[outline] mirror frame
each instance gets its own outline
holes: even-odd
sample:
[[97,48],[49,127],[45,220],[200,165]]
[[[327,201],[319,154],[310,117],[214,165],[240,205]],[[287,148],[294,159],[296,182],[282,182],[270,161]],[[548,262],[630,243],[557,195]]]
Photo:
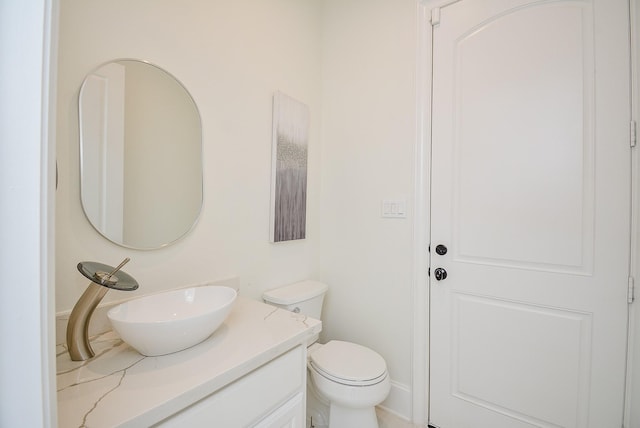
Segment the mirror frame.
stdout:
[[[199,108],[193,97],[184,84],[171,73],[165,69],[149,61],[133,58],[119,58],[106,61],[91,69],[84,77],[78,93],[78,110],[79,152],[80,174],[79,178],[80,184],[80,200],[83,212],[87,220],[96,231],[103,237],[113,243],[122,247],[135,250],[150,251],[164,248],[173,244],[179,241],[192,232],[196,226],[201,216],[204,205],[204,151],[202,121],[202,116]],[[165,74],[172,79],[181,88],[191,101],[199,126],[199,157],[200,173],[201,177],[200,182],[200,194],[199,209],[190,224],[180,235],[175,238],[154,246],[133,245],[125,242],[120,242],[109,236],[99,228],[89,216],[83,198],[84,188],[83,179],[86,173],[86,167],[83,162],[83,157],[85,149],[83,145],[82,114],[82,93],[88,78],[102,68],[110,64],[124,62],[124,61],[145,64],[154,68]]]

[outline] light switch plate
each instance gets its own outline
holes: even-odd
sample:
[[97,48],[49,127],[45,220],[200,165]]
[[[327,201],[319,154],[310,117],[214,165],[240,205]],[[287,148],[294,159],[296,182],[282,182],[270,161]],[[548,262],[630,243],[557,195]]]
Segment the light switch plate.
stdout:
[[406,218],[406,200],[383,200],[382,203],[381,214],[383,218]]

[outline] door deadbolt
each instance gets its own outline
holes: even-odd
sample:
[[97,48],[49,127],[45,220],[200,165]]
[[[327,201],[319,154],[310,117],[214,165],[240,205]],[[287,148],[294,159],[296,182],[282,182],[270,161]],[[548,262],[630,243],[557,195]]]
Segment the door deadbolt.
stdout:
[[440,245],[437,245],[435,250],[438,255],[444,255],[446,254],[448,250],[446,246],[442,244],[438,244]]
[[447,273],[445,269],[443,268],[436,268],[434,271],[434,275],[436,280],[439,281],[441,281],[447,278]]

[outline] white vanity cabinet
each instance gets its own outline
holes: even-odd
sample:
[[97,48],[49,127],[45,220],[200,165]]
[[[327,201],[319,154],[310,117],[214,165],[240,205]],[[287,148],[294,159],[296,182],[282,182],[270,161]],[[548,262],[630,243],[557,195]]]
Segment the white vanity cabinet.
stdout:
[[303,427],[305,415],[306,348],[301,345],[239,379],[213,394],[159,423],[157,427],[165,428],[246,427],[274,428],[291,427]]
[[172,354],[155,357],[144,357],[123,342],[112,331],[93,339],[92,344],[97,357],[85,362],[73,362],[61,346],[58,354],[58,427],[63,428],[85,426],[89,428],[188,427],[242,428],[246,427],[275,428],[302,428],[305,424],[306,384],[306,342],[321,331],[321,322],[256,301],[239,297],[226,321],[210,338],[191,348]]
[[269,415],[269,416],[254,426],[256,428],[298,428],[304,426],[306,414],[305,410],[306,402],[304,394],[301,393],[296,395]]

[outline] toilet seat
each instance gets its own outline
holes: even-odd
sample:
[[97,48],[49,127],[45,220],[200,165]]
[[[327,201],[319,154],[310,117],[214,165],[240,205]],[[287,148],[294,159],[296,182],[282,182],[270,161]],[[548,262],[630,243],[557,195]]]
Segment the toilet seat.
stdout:
[[383,358],[373,350],[354,343],[333,340],[310,353],[309,360],[310,366],[322,376],[337,383],[352,386],[365,386],[374,385],[381,382],[387,377],[386,364]]

